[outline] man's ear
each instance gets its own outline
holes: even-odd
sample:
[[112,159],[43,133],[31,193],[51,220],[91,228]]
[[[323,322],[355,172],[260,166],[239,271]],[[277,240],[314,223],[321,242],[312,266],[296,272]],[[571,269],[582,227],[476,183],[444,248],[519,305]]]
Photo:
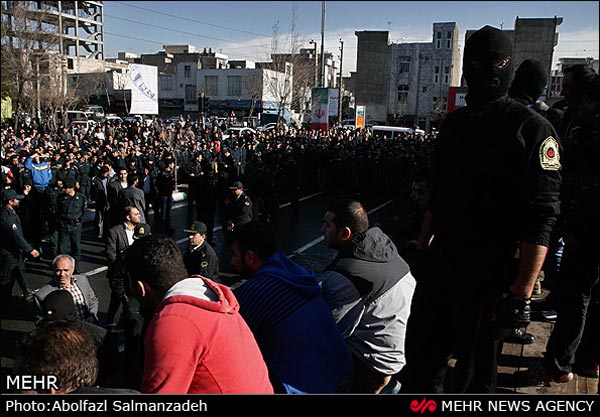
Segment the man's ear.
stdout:
[[339,230],[338,235],[339,236],[341,240],[346,241],[351,240],[351,239],[353,236],[352,232],[350,228],[346,226],[344,226]]
[[140,281],[136,281],[136,284],[141,295],[143,297],[145,296],[147,292],[146,287],[144,283]]
[[251,250],[247,250],[244,255],[244,260],[245,264],[250,266],[254,264],[255,263],[257,258],[255,252]]

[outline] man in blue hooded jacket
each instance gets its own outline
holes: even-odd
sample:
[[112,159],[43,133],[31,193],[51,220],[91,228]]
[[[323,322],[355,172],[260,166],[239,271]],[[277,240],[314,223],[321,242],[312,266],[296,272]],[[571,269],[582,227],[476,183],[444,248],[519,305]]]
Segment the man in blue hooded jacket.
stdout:
[[250,278],[234,292],[240,304],[240,313],[254,334],[269,370],[271,380],[276,393],[325,393],[344,392],[349,389],[353,374],[352,358],[330,310],[322,296],[320,287],[313,273],[286,258],[276,247],[274,235],[266,226],[253,222],[236,227],[232,242],[232,266],[244,277]]

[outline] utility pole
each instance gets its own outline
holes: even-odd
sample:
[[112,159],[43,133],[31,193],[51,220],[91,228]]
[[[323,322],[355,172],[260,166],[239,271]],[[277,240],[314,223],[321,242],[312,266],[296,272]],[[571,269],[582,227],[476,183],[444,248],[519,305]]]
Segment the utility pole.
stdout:
[[309,43],[313,45],[314,45],[314,73],[313,88],[318,86],[318,68],[319,68],[318,64],[317,53],[317,42],[312,39],[311,39]]
[[343,39],[340,38],[340,65],[339,80],[338,109],[338,120],[341,125],[342,119],[342,113],[343,105],[342,107],[343,93],[342,77],[343,63],[343,46],[344,44]]
[[321,36],[321,63],[320,80],[319,87],[325,87],[325,52],[324,54],[325,48],[324,44],[325,30],[325,24],[326,4],[325,0],[322,0],[322,13]]

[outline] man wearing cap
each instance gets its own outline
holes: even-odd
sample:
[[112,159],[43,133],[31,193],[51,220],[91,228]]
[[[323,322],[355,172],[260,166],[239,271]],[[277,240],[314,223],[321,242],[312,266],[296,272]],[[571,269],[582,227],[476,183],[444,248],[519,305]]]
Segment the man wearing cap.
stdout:
[[125,280],[126,278],[123,259],[126,249],[133,244],[134,238],[134,230],[135,226],[141,223],[141,214],[138,208],[131,206],[126,206],[123,210],[122,214],[123,222],[110,228],[107,235],[106,248],[106,252],[108,260],[108,266],[107,277],[109,281],[109,286],[111,290],[111,296],[107,314],[107,326],[116,326],[123,308],[126,304],[127,300],[127,296],[125,290]]
[[8,189],[3,192],[2,197],[3,205],[0,210],[1,214],[1,219],[0,228],[2,232],[0,242],[0,256],[1,260],[0,271],[0,307],[5,308],[12,294],[12,289],[16,279],[21,289],[24,297],[31,298],[31,293],[28,288],[25,271],[23,254],[26,253],[35,258],[39,257],[39,252],[29,243],[25,240],[20,220],[15,210],[19,205],[19,201],[25,198],[12,189]]
[[[559,190],[561,182],[560,146],[555,130],[547,120],[507,95],[512,65],[512,42],[504,32],[487,25],[471,35],[464,46],[463,72],[468,85],[467,106],[454,111],[444,121],[436,141],[430,210],[432,241],[427,237],[431,271],[418,283],[407,335],[407,364],[406,387],[410,384],[409,392],[444,392],[444,380],[450,356],[457,355],[453,392],[493,393],[496,387],[498,358],[501,351],[503,336],[518,327],[526,327],[530,320],[530,300],[535,282],[546,256],[550,234],[559,213]],[[511,268],[517,249],[521,256],[516,273]]]
[[58,201],[57,210],[59,242],[58,249],[59,253],[68,254],[72,256],[78,263],[81,258],[81,245],[82,221],[87,209],[87,201],[86,197],[75,189],[76,185],[76,180],[72,178],[68,178],[64,180],[63,189],[63,195],[59,197]]
[[244,192],[243,184],[239,181],[235,181],[229,189],[233,191],[233,197],[225,199],[225,215],[226,219],[224,231],[227,237],[232,232],[236,226],[248,223],[252,220],[252,201]]
[[218,281],[219,267],[219,259],[215,251],[206,240],[207,232],[207,227],[205,223],[198,221],[194,221],[190,227],[183,231],[189,235],[189,246],[185,251],[183,255],[184,263],[189,275],[200,275],[213,280]]

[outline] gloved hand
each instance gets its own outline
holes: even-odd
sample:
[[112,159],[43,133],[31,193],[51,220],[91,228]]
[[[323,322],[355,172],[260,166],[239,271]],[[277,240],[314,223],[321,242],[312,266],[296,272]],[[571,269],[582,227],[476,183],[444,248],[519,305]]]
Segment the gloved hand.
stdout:
[[530,306],[531,300],[530,298],[522,299],[509,292],[508,295],[504,296],[497,304],[493,317],[494,322],[499,326],[506,328],[519,328],[526,327],[530,322],[530,316],[531,310]]

